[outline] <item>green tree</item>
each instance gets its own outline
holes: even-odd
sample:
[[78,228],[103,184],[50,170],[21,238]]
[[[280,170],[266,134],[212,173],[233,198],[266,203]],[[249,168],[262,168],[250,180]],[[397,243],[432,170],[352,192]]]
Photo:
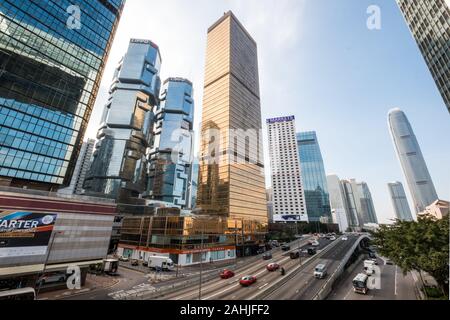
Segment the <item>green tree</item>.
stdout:
[[449,265],[449,218],[448,215],[443,219],[439,220],[431,216],[420,216],[417,222],[411,221],[402,221],[398,220],[392,225],[382,225],[377,231],[373,233],[374,239],[374,243],[378,248],[380,254],[390,259],[403,270],[405,274],[413,270],[426,272],[433,276],[443,291],[448,295]]

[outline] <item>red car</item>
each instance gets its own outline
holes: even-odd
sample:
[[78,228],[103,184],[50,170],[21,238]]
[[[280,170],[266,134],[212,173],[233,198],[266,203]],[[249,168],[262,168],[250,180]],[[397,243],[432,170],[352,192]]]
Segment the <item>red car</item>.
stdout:
[[255,276],[244,276],[240,281],[239,283],[243,286],[249,286],[256,282],[257,280]]
[[281,266],[276,263],[272,263],[268,265],[266,266],[268,267],[266,267],[269,272],[270,270],[270,272],[278,270],[280,267]]
[[227,279],[231,278],[235,276],[234,272],[233,272],[230,270],[226,269],[224,270],[220,273],[220,277],[223,279]]

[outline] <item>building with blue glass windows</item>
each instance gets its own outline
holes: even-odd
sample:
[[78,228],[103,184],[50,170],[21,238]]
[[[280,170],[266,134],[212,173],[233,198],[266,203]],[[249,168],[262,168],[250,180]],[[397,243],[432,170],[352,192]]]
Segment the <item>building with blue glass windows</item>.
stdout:
[[127,52],[116,68],[110,92],[109,100],[105,106],[97,136],[97,141],[90,170],[85,181],[85,189],[88,194],[94,194],[127,202],[133,198],[138,198],[145,190],[146,178],[148,167],[146,153],[153,143],[153,134],[154,112],[159,103],[159,95],[161,84],[159,73],[161,65],[161,58],[159,47],[150,40],[131,39]]
[[306,209],[309,221],[320,221],[320,218],[327,218],[329,223],[331,220],[331,211],[326,177],[323,160],[316,133],[314,132],[301,132],[297,134],[297,141],[299,153],[301,169],[302,183],[305,197]]
[[190,208],[190,195],[192,179],[193,150],[194,142],[193,128],[194,114],[193,85],[189,80],[181,78],[169,78],[164,82],[160,99],[160,105],[158,109],[155,113],[154,136],[154,141],[153,146],[148,154],[149,166],[147,192],[144,197],[153,200],[167,202],[184,209]]
[[125,0],[79,0],[75,2],[67,0],[0,0],[0,185],[33,188],[53,191],[70,183],[71,179],[96,97],[102,75],[124,4]]

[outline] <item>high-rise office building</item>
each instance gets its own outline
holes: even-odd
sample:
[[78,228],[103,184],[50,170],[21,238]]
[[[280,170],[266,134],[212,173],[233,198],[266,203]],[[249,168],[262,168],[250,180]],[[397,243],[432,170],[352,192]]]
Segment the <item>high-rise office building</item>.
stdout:
[[307,213],[309,221],[320,221],[320,217],[331,219],[331,213],[329,196],[323,160],[316,133],[317,132],[303,132],[297,133],[297,142],[299,153],[301,171],[302,183],[305,199]]
[[147,163],[146,152],[151,143],[154,112],[154,108],[159,102],[160,80],[159,74],[161,59],[158,46],[148,40],[131,39],[126,55],[120,62],[115,72],[109,99],[104,109],[97,137],[97,142],[90,171],[86,179],[85,188],[88,193],[101,194],[107,197],[119,199],[124,201],[133,197],[137,197],[144,192],[146,183]]
[[327,175],[327,184],[329,192],[331,210],[332,212],[333,222],[339,224],[341,231],[346,231],[348,227],[358,227],[359,223],[356,215],[351,214],[350,209],[349,211],[346,195],[343,184],[337,175]]
[[438,88],[450,113],[450,57],[449,53],[450,49],[450,0],[396,0],[414,37],[430,70]]
[[429,205],[439,198],[438,197],[418,142],[410,123],[404,112],[397,108],[390,111],[388,117],[389,126],[398,157],[400,162],[413,200],[416,213],[422,212]]
[[197,207],[203,214],[221,215],[236,218],[252,219],[267,223],[267,213],[262,140],[262,133],[257,48],[257,44],[232,12],[228,12],[208,29],[206,64],[202,118],[202,129],[200,151],[200,168]]
[[152,147],[148,154],[149,166],[147,192],[145,196],[153,200],[171,203],[184,209],[188,209],[190,202],[190,188],[192,176],[193,152],[194,143],[193,134],[194,109],[193,92],[193,85],[189,80],[178,78],[169,78],[164,83],[160,100],[160,105],[155,114],[154,135],[154,142]]
[[50,0],[42,1],[0,0],[0,184],[10,186],[54,191],[62,186],[69,186],[99,87],[102,75],[124,4],[124,0],[107,0],[79,1],[74,5],[68,1]]
[[361,182],[357,184],[360,202],[360,208],[361,212],[360,216],[361,216],[365,224],[369,224],[371,223],[378,224],[378,219],[376,214],[374,205],[371,193],[369,188],[366,182]]
[[192,209],[196,209],[197,203],[198,182],[199,180],[199,161],[197,157],[195,157],[193,161],[191,178],[189,194],[190,194],[190,201],[189,208]]
[[88,139],[87,141],[83,142],[76,166],[69,187],[58,190],[58,193],[67,195],[74,194],[81,195],[84,191],[83,185],[87,174],[90,168],[92,155],[94,150],[95,144],[95,139]]
[[367,183],[363,182],[358,182],[354,179],[347,180],[341,180],[346,199],[346,203],[349,214],[351,218],[351,226],[358,226],[362,228],[364,224],[373,223],[378,223],[378,221],[375,210],[371,194]]
[[403,186],[401,182],[393,182],[388,184],[389,191],[396,218],[403,221],[413,221],[413,219],[409,205],[407,199]]
[[267,120],[271,173],[273,196],[273,222],[303,221],[308,221],[307,208],[305,202],[305,196],[303,188],[301,167],[300,164],[300,157],[296,137],[295,116],[289,116],[287,117],[273,118]]
[[268,219],[270,223],[273,223],[273,213],[274,215],[273,208],[273,190],[272,188],[268,188],[266,191],[267,205],[268,215]]

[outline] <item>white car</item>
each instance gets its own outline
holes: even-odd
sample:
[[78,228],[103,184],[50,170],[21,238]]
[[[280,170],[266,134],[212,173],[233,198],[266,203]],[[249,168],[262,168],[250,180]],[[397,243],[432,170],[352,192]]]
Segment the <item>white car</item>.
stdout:
[[346,237],[342,237],[342,241],[347,241],[348,239],[348,237],[344,236]]
[[336,239],[336,237],[334,236],[332,236],[330,237],[329,238],[330,241],[335,241]]
[[314,246],[320,246],[320,243],[316,240],[315,240],[311,242],[311,245]]

